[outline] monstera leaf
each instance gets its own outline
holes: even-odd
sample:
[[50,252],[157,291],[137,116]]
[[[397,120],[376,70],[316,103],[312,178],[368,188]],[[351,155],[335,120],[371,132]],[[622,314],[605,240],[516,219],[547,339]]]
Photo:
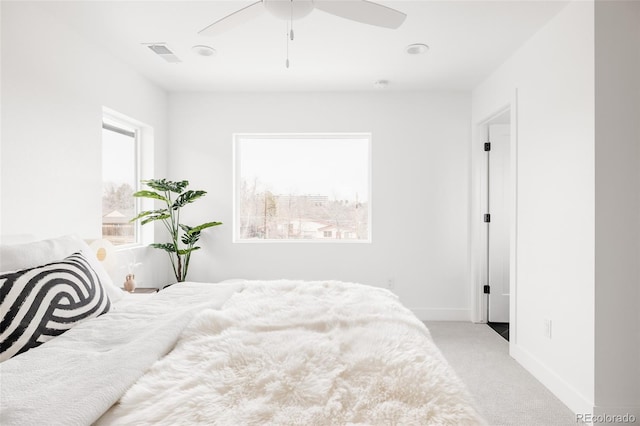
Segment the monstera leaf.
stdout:
[[166,180],[166,179],[154,179],[142,181],[142,183],[157,191],[166,192],[181,193],[189,186],[189,182],[185,180],[176,182]]
[[221,225],[221,222],[211,221],[194,227],[179,223],[180,213],[182,208],[204,196],[208,192],[201,190],[187,190],[189,184],[188,180],[178,181],[171,181],[164,179],[152,179],[141,182],[153,190],[140,190],[133,194],[134,197],[150,199],[164,203],[165,207],[159,209],[143,211],[130,221],[140,220],[142,225],[158,221],[162,222],[170,235],[172,242],[168,243],[152,243],[151,247],[165,251],[169,254],[173,270],[177,281],[181,282],[186,280],[192,252],[201,249],[195,245],[199,240],[202,231],[211,227]]

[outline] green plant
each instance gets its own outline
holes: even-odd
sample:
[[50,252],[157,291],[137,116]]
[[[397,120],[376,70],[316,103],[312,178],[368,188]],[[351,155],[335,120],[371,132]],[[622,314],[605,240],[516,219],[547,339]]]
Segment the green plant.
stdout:
[[222,222],[209,222],[193,227],[180,223],[180,212],[182,207],[195,201],[205,195],[207,191],[197,190],[186,190],[189,184],[186,180],[175,182],[164,179],[152,179],[141,182],[155,191],[147,190],[136,191],[132,196],[137,197],[162,201],[166,207],[154,210],[144,211],[130,221],[141,220],[142,225],[157,221],[161,221],[169,233],[172,241],[168,243],[154,243],[149,246],[166,251],[169,255],[175,276],[178,282],[184,282],[187,275],[192,252],[201,248],[195,245],[198,241],[203,230],[214,226],[222,225]]

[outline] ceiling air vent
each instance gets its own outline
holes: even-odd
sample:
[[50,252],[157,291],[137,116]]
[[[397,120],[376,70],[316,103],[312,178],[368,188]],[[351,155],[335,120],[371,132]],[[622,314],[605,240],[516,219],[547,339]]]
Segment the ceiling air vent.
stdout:
[[163,59],[167,62],[172,63],[182,62],[165,44],[157,43],[151,44],[145,44],[150,50]]

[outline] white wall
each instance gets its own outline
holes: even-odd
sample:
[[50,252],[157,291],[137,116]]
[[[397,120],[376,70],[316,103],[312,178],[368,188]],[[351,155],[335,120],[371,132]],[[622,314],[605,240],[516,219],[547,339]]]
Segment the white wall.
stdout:
[[[508,102],[515,108],[517,161],[517,232],[514,321],[516,335],[510,346],[511,354],[577,413],[634,415],[640,419],[640,315],[638,311],[640,274],[640,52],[640,2],[581,1],[570,4],[473,92],[473,122],[478,123]],[[543,319],[552,319],[552,339],[543,336]]]
[[[473,123],[477,125],[508,103],[515,112],[516,158],[517,205],[515,247],[515,311],[511,321],[515,327],[516,339],[511,341],[511,354],[576,412],[591,412],[594,400],[594,300],[595,285],[594,268],[595,185],[594,120],[594,11],[592,2],[575,2],[567,6],[473,92]],[[544,336],[544,319],[552,320],[552,339]]]
[[597,1],[595,9],[595,47],[596,51],[595,72],[596,83],[595,88],[596,107],[595,112],[596,157],[595,168],[596,185],[595,226],[596,257],[595,272],[596,285],[595,324],[595,401],[597,413],[633,413],[640,420],[640,310],[638,306],[640,295],[640,57],[640,2],[622,1],[611,2]]
[[[74,233],[85,239],[101,238],[101,129],[102,107],[105,106],[152,126],[155,137],[155,169],[159,173],[166,171],[166,123],[167,97],[164,92],[106,53],[51,17],[33,3],[2,2],[2,72],[1,189],[0,234],[31,234],[42,238]],[[166,283],[169,277],[155,268],[150,268],[150,275],[143,280],[149,283],[159,280]]]
[[[423,319],[469,319],[468,274],[468,154],[470,99],[468,94],[448,93],[385,94],[373,93],[318,94],[314,93],[278,94],[185,94],[170,95],[170,174],[173,179],[189,179],[192,187],[209,191],[198,209],[189,209],[194,224],[208,220],[221,220],[225,225],[203,232],[203,251],[193,254],[190,279],[212,281],[230,278],[272,279],[281,278],[304,279],[336,279],[385,286],[388,278],[395,278],[395,293]],[[372,244],[263,243],[259,244],[232,244],[232,136],[236,132],[372,132]]]

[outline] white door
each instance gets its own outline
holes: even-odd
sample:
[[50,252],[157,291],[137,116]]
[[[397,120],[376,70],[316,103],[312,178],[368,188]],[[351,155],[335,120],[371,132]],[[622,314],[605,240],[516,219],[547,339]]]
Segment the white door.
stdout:
[[489,322],[509,322],[509,306],[510,252],[509,248],[510,242],[509,234],[510,230],[509,216],[510,196],[510,124],[491,124],[489,128],[489,139],[491,143],[489,158],[488,212],[490,213],[489,232],[489,256],[488,260],[490,293],[489,298]]

